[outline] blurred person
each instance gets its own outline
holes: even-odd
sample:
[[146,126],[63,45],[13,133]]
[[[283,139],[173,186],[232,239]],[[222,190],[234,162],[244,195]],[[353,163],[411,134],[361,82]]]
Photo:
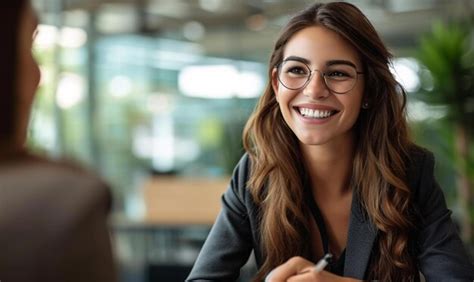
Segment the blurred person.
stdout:
[[0,104],[2,116],[0,122],[0,281],[10,282],[21,281],[35,282],[54,281],[94,281],[99,282],[116,281],[116,277],[107,222],[107,217],[111,204],[109,188],[96,176],[68,163],[54,162],[32,154],[25,148],[25,142],[29,117],[34,95],[40,79],[39,68],[31,52],[34,34],[38,24],[38,19],[30,3],[26,0],[2,1],[0,5],[0,35],[2,39],[0,74],[2,96]]
[[[434,157],[430,152],[414,144],[409,137],[405,113],[406,93],[390,72],[390,54],[370,22],[357,7],[349,3],[335,2],[323,4],[313,4],[295,15],[284,28],[273,49],[268,70],[268,85],[244,130],[244,146],[246,151],[235,170],[228,189],[222,197],[222,209],[196,261],[187,281],[234,281],[253,250],[258,270],[255,281],[355,281],[365,280],[396,281],[419,281],[421,272],[427,281],[474,281],[474,269],[453,222],[442,192],[433,175]],[[322,270],[315,268],[315,263],[326,254],[332,254],[334,259]]]

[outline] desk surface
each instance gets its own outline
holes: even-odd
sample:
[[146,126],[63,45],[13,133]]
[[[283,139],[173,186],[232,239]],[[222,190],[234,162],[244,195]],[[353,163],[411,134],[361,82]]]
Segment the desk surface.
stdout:
[[152,178],[144,184],[143,195],[146,209],[145,220],[146,224],[169,225],[212,225],[214,222],[221,208],[221,197],[229,183],[231,177],[212,179],[214,178],[195,178],[164,176],[158,176]]

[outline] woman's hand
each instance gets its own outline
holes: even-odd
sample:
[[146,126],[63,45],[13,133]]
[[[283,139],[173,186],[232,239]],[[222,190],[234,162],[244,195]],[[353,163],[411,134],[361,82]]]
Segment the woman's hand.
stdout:
[[302,282],[306,281],[311,282],[335,281],[346,282],[350,282],[361,281],[356,279],[338,276],[324,270],[319,272],[314,271],[314,263],[307,260],[301,257],[293,257],[283,264],[274,269],[269,275],[265,281],[266,282]]

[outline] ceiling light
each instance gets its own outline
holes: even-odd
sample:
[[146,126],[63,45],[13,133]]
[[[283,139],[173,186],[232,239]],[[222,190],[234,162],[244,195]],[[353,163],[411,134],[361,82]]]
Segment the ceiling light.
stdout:
[[194,21],[190,21],[183,26],[183,34],[185,38],[192,41],[196,41],[202,39],[205,34],[205,28],[200,22]]
[[216,12],[220,9],[222,2],[221,0],[199,0],[199,4],[202,9],[212,12]]

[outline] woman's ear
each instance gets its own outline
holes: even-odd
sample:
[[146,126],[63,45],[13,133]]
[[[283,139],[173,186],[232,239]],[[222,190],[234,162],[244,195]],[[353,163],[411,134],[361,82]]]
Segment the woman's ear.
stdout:
[[279,96],[278,92],[279,86],[278,76],[278,72],[277,68],[273,68],[271,78],[271,86],[272,84],[273,91],[275,94],[276,99],[278,102],[278,96]]

